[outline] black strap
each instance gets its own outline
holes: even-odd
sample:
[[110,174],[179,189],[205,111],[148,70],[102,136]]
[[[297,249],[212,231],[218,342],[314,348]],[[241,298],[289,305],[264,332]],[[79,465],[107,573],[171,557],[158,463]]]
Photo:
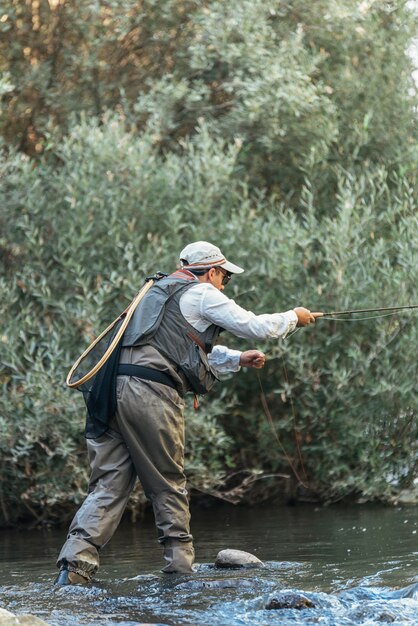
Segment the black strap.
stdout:
[[139,365],[133,364],[122,363],[119,364],[117,374],[122,375],[132,376],[167,385],[177,390],[177,386],[170,375],[155,369]]

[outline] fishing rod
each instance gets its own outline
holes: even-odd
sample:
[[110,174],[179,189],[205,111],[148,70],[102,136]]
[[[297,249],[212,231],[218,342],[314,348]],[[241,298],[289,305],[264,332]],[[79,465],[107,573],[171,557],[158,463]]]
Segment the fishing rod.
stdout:
[[[308,478],[305,469],[301,452],[297,435],[296,416],[291,394],[290,399],[294,423],[295,438],[299,461],[304,475],[305,482],[303,481],[290,457],[279,438],[274,423],[268,404],[259,373],[257,373],[261,394],[261,403],[273,434],[281,449],[297,481],[307,489],[310,489]],[[393,312],[411,309],[418,309],[418,304],[414,305],[409,305],[350,310],[323,312],[313,312],[314,318],[324,318],[341,315],[347,315],[359,313],[384,312]],[[289,383],[286,366],[283,354],[282,354],[284,374],[287,384]],[[361,318],[364,319],[371,319],[369,318]]]
[[418,309],[418,304],[414,305],[409,305],[389,307],[385,307],[364,309],[347,310],[316,313],[316,317],[329,317],[339,315],[345,315],[361,313],[379,312],[396,311],[411,309]]

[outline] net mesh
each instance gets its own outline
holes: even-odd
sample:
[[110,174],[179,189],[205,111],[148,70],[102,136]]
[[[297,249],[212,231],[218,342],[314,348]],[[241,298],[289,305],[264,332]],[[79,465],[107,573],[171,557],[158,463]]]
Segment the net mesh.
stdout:
[[140,301],[153,284],[156,277],[147,277],[145,284],[126,310],[103,331],[101,335],[95,340],[79,358],[72,367],[67,377],[66,382],[69,387],[77,389],[83,392],[89,392],[94,384],[91,380],[97,372],[106,362],[116,347],[134,312]]
[[119,361],[122,344],[121,339],[132,316],[140,301],[153,284],[155,279],[161,278],[163,274],[159,273],[154,277],[149,277],[144,286],[129,306],[87,349],[79,358],[71,369],[67,377],[67,385],[82,392],[87,409],[85,437],[90,438],[98,438],[107,430],[109,419],[114,415],[116,408],[116,384]]
[[122,318],[114,321],[91,348],[91,349],[81,356],[76,366],[72,371],[67,381],[68,385],[75,387],[84,393],[90,391],[94,383],[97,373],[80,385],[76,384],[83,379],[101,361],[112,342],[122,323]]

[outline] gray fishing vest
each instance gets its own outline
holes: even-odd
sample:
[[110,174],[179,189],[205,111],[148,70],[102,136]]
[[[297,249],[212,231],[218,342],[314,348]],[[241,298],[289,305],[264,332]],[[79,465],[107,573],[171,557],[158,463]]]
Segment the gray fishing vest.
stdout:
[[208,361],[207,355],[212,349],[216,339],[222,329],[218,326],[212,324],[203,332],[199,331],[189,324],[182,314],[180,308],[179,301],[184,292],[197,283],[197,279],[190,273],[182,269],[157,281],[148,292],[138,306],[133,315],[124,334],[122,341],[122,347],[150,345],[156,348],[163,356],[167,358],[182,372],[194,393],[205,394],[210,390],[218,379]]

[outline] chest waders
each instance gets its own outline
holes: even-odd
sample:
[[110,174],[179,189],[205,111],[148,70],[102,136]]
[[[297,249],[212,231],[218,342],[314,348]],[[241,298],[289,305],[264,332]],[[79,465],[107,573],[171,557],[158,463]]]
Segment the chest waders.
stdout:
[[[188,271],[180,271],[156,281],[143,297],[133,313],[118,345],[120,362],[116,365],[116,412],[104,428],[101,435],[87,440],[91,472],[87,497],[71,523],[67,539],[60,553],[57,564],[62,570],[75,572],[89,580],[99,568],[99,552],[116,530],[137,477],[152,504],[159,542],[163,547],[165,566],[162,571],[191,573],[194,560],[193,538],[190,532],[190,514],[184,467],[184,406],[182,392],[188,390],[204,394],[214,383],[216,378],[207,361],[206,351],[210,351],[220,329],[212,326],[202,333],[190,326],[181,314],[179,303],[182,294],[198,282]],[[141,376],[132,376],[129,369],[138,366],[147,368],[169,375],[176,382],[174,386],[152,380],[144,371]],[[183,381],[181,390],[177,381]]]

